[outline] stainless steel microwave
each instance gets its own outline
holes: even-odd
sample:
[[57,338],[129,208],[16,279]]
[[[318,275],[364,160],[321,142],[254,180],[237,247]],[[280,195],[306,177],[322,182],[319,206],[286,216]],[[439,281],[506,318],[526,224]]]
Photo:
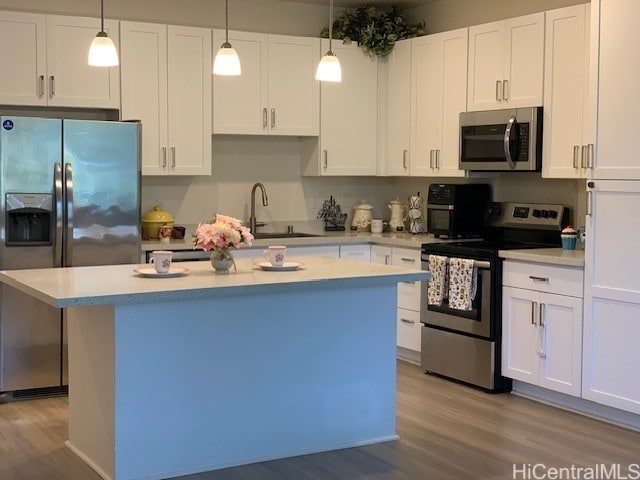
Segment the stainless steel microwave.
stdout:
[[464,112],[460,114],[460,151],[459,168],[464,170],[481,171],[539,171],[541,167],[542,145],[542,129],[543,107],[530,107],[526,108],[472,112]]

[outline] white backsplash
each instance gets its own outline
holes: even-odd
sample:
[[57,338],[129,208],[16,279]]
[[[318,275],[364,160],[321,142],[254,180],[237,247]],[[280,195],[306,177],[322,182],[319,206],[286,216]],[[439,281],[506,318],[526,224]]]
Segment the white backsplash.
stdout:
[[425,198],[429,183],[492,183],[493,198],[498,201],[524,201],[546,203],[561,203],[571,208],[571,223],[577,226],[584,225],[585,181],[541,179],[540,173],[510,173],[491,174],[486,178],[460,179],[443,178],[359,177],[302,177],[298,138],[280,137],[228,136],[213,136],[213,175],[204,177],[191,176],[142,177],[142,213],[148,212],[158,201],[173,215],[178,224],[193,224],[210,219],[216,211],[248,221],[250,210],[250,192],[254,183],[261,182],[266,186],[269,206],[262,206],[260,192],[256,192],[256,215],[259,221],[275,224],[291,222],[322,222],[316,218],[324,200],[333,195],[344,212],[349,214],[347,227],[350,223],[353,206],[363,199],[374,206],[373,217],[388,219],[389,213],[387,206],[390,200],[398,198],[404,202],[419,191]]

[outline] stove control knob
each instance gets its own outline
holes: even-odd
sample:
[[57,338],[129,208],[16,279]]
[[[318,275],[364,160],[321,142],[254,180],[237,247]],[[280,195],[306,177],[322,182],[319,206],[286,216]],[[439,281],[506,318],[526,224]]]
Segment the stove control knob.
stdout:
[[553,219],[557,218],[558,216],[558,212],[554,210],[550,210],[549,213],[549,217]]
[[539,218],[541,215],[541,211],[537,209],[534,209],[532,212],[532,216],[536,218]]

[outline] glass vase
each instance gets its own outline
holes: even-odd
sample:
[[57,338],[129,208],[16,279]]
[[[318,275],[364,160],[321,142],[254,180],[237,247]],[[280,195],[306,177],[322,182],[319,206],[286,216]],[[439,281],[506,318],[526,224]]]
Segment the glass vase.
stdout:
[[233,255],[229,248],[214,248],[211,254],[210,259],[211,264],[217,274],[228,274],[232,265],[235,269],[235,264]]

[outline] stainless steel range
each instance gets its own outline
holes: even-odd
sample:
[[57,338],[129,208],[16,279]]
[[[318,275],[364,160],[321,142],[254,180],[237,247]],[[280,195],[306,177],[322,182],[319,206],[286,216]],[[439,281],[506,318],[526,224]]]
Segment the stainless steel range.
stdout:
[[421,365],[426,372],[440,375],[474,385],[492,392],[511,391],[511,380],[501,376],[500,370],[501,362],[502,262],[498,254],[499,250],[556,247],[561,247],[560,232],[566,221],[567,210],[561,205],[517,203],[489,203],[485,216],[486,231],[483,240],[430,244],[422,244],[422,270],[429,270],[429,259],[432,254],[447,258],[446,263],[452,258],[470,259],[474,261],[475,292],[466,310],[452,308],[446,294],[439,304],[427,305],[427,293],[430,282],[422,282],[422,306],[421,310],[422,338]]

